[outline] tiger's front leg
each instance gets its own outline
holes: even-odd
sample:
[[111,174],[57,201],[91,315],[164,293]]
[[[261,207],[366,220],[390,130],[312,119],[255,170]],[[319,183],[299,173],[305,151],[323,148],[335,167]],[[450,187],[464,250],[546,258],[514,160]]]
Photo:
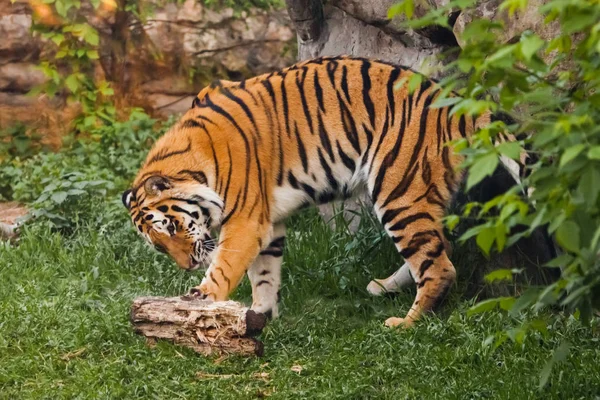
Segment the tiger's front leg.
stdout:
[[190,293],[201,298],[216,301],[225,301],[238,285],[245,273],[253,263],[265,243],[269,243],[273,228],[270,224],[261,224],[239,217],[235,219],[231,218],[222,228],[220,239],[214,258],[199,286],[191,289]]
[[248,275],[252,288],[252,297],[253,301],[251,309],[264,314],[274,319],[278,317],[279,290],[281,279],[281,268],[285,239],[285,228],[284,224],[277,224],[274,226],[272,238],[268,245],[260,252],[257,258],[248,271]]

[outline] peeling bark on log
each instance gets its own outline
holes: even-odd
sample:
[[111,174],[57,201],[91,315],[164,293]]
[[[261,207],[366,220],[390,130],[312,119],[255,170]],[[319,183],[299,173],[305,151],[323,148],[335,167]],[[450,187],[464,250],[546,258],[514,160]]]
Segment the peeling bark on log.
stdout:
[[130,319],[136,333],[140,334],[150,339],[166,339],[178,344],[191,348],[195,351],[205,355],[234,353],[244,355],[253,355],[262,356],[264,349],[263,343],[252,337],[259,334],[266,325],[266,317],[262,314],[258,314],[239,303],[233,301],[219,302],[211,302],[184,296],[167,298],[163,297],[142,297],[135,299],[132,305]]

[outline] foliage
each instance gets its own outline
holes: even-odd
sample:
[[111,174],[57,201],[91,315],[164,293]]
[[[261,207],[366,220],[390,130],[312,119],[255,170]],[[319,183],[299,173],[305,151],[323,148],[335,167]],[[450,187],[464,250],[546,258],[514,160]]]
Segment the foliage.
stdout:
[[157,123],[142,112],[135,110],[126,122],[116,122],[111,126],[101,126],[90,131],[90,139],[81,139],[64,148],[59,153],[42,153],[28,159],[12,158],[0,163],[0,181],[10,183],[7,187],[1,188],[0,195],[5,198],[27,203],[33,205],[33,215],[57,227],[69,227],[89,213],[87,209],[93,201],[116,195],[125,189],[135,174],[154,140],[171,124],[172,120],[156,128]]
[[0,131],[0,160],[10,157],[16,157],[27,158],[32,156],[41,150],[43,146],[40,141],[41,137],[35,134],[28,134],[26,126],[22,123],[16,123],[16,124]]
[[115,120],[116,111],[111,99],[114,91],[106,80],[95,78],[94,68],[99,56],[100,35],[95,27],[90,23],[88,15],[95,14],[83,12],[87,8],[98,9],[101,3],[99,0],[84,1],[76,0],[46,0],[41,4],[37,4],[34,9],[32,31],[46,40],[48,44],[39,67],[48,78],[44,84],[34,89],[31,94],[43,92],[52,97],[59,93],[66,92],[69,103],[77,103],[81,108],[81,116],[75,120],[75,126],[81,131],[92,128],[102,123],[109,123]]
[[[505,25],[501,20],[475,19],[466,26],[462,35],[463,48],[454,52],[455,59],[445,67],[448,77],[439,82],[443,89],[437,105],[453,104],[452,114],[477,115],[487,111],[509,113],[519,122],[512,124],[497,121],[477,133],[470,144],[465,139],[455,144],[466,158],[464,166],[469,172],[468,187],[472,187],[496,169],[500,155],[517,160],[522,152],[527,152],[529,159],[526,176],[508,192],[483,204],[467,204],[462,217],[477,217],[483,222],[465,233],[463,240],[474,237],[483,252],[501,251],[539,227],[545,229],[561,247],[563,253],[546,266],[561,269],[562,275],[559,280],[543,288],[531,288],[516,300],[496,299],[477,306],[476,310],[482,311],[499,305],[515,315],[530,307],[535,311],[551,306],[566,307],[588,322],[594,310],[600,308],[600,76],[600,3],[592,0],[550,0],[539,9],[545,24],[554,24],[559,27],[558,35],[548,42],[532,31],[524,32],[518,39],[505,43],[498,42]],[[442,7],[407,23],[412,29],[432,25],[448,26],[448,11],[458,9],[468,13],[475,0],[455,0]],[[514,19],[528,7],[526,0],[505,0],[499,6]],[[391,9],[391,15],[402,11],[410,17],[414,9],[414,0],[406,0]],[[506,130],[521,139],[497,146],[496,136]],[[447,96],[452,89],[459,94],[454,99]],[[453,226],[458,219],[452,216]]]
[[[79,117],[74,121],[76,129],[82,132],[100,125],[113,123],[117,117],[115,90],[119,96],[127,96],[129,91],[126,73],[122,69],[127,63],[127,58],[139,56],[136,52],[146,52],[160,58],[151,47],[141,51],[139,42],[134,45],[130,44],[132,26],[142,22],[153,13],[156,8],[162,5],[180,0],[143,1],[129,0],[32,0],[33,14],[32,32],[45,40],[46,46],[40,57],[41,61],[38,67],[47,77],[46,82],[32,90],[31,94],[44,93],[51,97],[64,94],[70,104],[76,104],[82,109]],[[203,0],[204,5],[210,8],[217,9],[224,7],[232,7],[236,15],[253,7],[266,9],[271,8],[281,8],[284,4],[282,0]],[[190,68],[190,78],[198,72]],[[102,26],[114,19],[111,26]],[[101,63],[100,54],[104,57]]]

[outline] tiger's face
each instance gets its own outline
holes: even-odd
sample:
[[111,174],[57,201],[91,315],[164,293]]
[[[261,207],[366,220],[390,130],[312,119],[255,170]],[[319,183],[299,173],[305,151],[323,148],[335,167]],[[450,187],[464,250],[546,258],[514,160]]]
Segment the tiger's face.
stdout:
[[219,226],[222,216],[223,202],[215,192],[207,186],[194,180],[187,181],[155,175],[150,177],[137,187],[124,192],[122,198],[124,204],[129,210],[132,220],[138,231],[145,239],[151,245],[158,251],[169,254],[183,270],[192,271],[204,266],[206,268],[210,262],[212,253],[216,246],[216,242],[210,233]]

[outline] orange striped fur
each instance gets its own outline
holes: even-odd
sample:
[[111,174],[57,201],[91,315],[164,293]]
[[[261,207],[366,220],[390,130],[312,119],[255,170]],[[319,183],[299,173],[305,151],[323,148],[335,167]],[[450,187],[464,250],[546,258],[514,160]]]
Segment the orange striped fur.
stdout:
[[[411,95],[405,85],[396,90],[397,83],[413,74],[411,70],[379,61],[346,57],[333,57],[306,61],[283,70],[239,83],[223,82],[202,90],[190,109],[174,127],[157,141],[124,200],[139,231],[160,250],[168,252],[183,269],[194,270],[204,262],[209,265],[202,283],[193,291],[199,296],[217,301],[227,299],[247,271],[253,287],[253,309],[276,315],[285,218],[303,206],[346,198],[365,190],[371,196],[375,212],[406,262],[402,275],[412,277],[417,285],[417,297],[405,318],[389,318],[386,325],[409,325],[441,301],[455,280],[455,269],[449,259],[441,221],[446,208],[462,177],[455,171],[461,160],[445,142],[472,134],[477,126],[491,122],[488,114],[479,118],[449,116],[449,108],[429,108],[440,92],[440,88],[428,79]],[[221,229],[217,244],[211,235],[213,229]],[[385,286],[391,282],[383,280],[378,283]]]

